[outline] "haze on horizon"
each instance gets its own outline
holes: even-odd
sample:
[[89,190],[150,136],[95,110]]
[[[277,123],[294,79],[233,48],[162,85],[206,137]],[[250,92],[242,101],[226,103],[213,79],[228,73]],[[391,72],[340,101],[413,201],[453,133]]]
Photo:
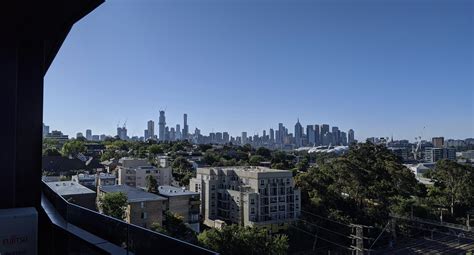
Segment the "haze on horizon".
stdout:
[[129,135],[142,136],[148,120],[158,121],[158,111],[166,108],[167,126],[182,125],[182,113],[187,113],[191,133],[197,126],[203,134],[226,131],[235,137],[245,130],[250,135],[274,128],[281,122],[292,132],[298,117],[304,127],[308,124],[328,124],[344,131],[353,128],[359,140],[372,136],[411,140],[422,133],[425,139],[437,136],[462,139],[474,136],[474,2],[466,0],[389,0],[385,1],[365,0],[358,1],[250,0],[201,1],[179,0],[141,1],[109,0],[73,27],[45,78],[44,120],[46,124],[71,136],[91,128],[94,134],[115,135],[117,123],[127,122]]

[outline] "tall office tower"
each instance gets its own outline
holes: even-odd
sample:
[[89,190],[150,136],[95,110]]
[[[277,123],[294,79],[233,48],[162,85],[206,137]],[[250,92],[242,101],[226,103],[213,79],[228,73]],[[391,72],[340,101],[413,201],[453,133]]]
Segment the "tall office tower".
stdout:
[[145,141],[149,139],[148,129],[145,129],[144,132],[144,139]]
[[248,140],[247,142],[247,132],[242,132],[241,144],[243,145],[247,144]]
[[314,125],[315,141],[315,145],[317,146],[321,145],[321,141],[320,137],[321,139],[320,132],[320,127],[317,123],[316,125]]
[[350,145],[355,142],[355,138],[354,138],[355,136],[354,131],[353,129],[349,129],[348,134],[348,144]]
[[322,144],[324,145],[328,145],[329,144],[324,144],[323,142],[323,138],[326,133],[329,133],[329,125],[327,124],[322,124],[320,127],[320,139]]
[[221,142],[222,144],[223,136],[222,132],[216,132],[215,134],[215,138],[216,142],[220,144]]
[[308,146],[316,145],[315,144],[315,137],[314,126],[312,125],[307,125],[306,130],[306,141]]
[[84,138],[83,133],[79,132],[76,134],[76,139],[80,138]]
[[201,133],[200,129],[196,128],[195,127],[194,135],[197,136],[201,135]]
[[340,143],[340,132],[338,127],[334,126],[332,128],[332,133],[333,139],[332,144],[335,145],[339,145]]
[[44,137],[49,134],[49,129],[51,128],[43,123],[43,130],[42,134],[43,132],[43,137]]
[[180,140],[182,139],[182,135],[180,126],[178,123],[176,126],[175,132],[177,133],[175,134],[176,140]]
[[125,126],[121,127],[117,127],[117,135],[119,138],[119,139],[123,140],[127,140],[128,136],[127,135],[127,130]]
[[230,141],[230,137],[228,132],[223,132],[223,142],[225,143],[229,143]]
[[340,134],[340,141],[341,145],[346,146],[347,146],[347,136],[346,132],[341,131]]
[[333,138],[333,134],[330,132],[326,132],[323,136],[322,141],[322,145],[326,146],[332,144]]
[[263,130],[263,132],[262,139],[265,140],[266,138],[266,130]]
[[303,139],[303,128],[298,119],[296,124],[295,125],[295,143],[296,147],[302,147]]
[[182,135],[183,139],[187,139],[188,137],[189,132],[189,128],[187,122],[187,115],[186,112],[183,116],[184,121],[183,126],[183,130]]
[[159,139],[160,141],[164,141],[165,139],[165,127],[166,123],[165,116],[165,112],[163,111],[159,111],[160,116],[159,117]]
[[272,142],[272,144],[275,140],[275,134],[273,129],[271,127],[269,132],[270,138],[270,142]]
[[105,140],[107,136],[105,134],[101,134],[103,135],[100,135],[99,139],[101,140],[99,141],[105,141]]
[[278,144],[278,142],[280,135],[279,130],[276,130],[275,132],[275,136],[276,138],[275,143]]
[[433,137],[432,139],[432,143],[435,148],[443,148],[444,144],[444,137]]
[[175,141],[176,139],[176,135],[175,128],[171,128],[170,131],[170,141]]
[[154,139],[155,134],[154,131],[155,125],[153,120],[149,120],[147,123],[148,137],[145,137],[145,139],[150,138],[150,139]]
[[89,141],[93,140],[92,139],[92,131],[89,129],[87,129],[86,132],[86,139]]
[[168,126],[165,127],[164,141],[170,141],[170,131]]
[[285,134],[285,128],[282,123],[279,123],[278,128],[279,133],[278,131],[277,142],[279,144],[283,144],[283,142]]

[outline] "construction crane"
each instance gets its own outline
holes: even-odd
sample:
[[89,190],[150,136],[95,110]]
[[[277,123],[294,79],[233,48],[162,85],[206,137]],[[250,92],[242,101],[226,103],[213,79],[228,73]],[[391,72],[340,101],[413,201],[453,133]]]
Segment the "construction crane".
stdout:
[[412,152],[415,160],[417,160],[420,154],[421,150],[422,138],[425,128],[424,126],[420,136],[416,137],[415,138],[416,146],[413,146],[412,148]]

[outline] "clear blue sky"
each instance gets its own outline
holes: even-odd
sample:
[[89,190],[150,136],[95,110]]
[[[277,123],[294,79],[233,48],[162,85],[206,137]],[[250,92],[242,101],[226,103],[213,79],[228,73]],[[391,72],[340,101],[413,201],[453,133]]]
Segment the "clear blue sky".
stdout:
[[94,134],[115,134],[117,123],[126,121],[129,135],[142,135],[149,118],[158,122],[158,110],[166,109],[167,123],[173,126],[182,122],[182,114],[187,112],[191,132],[198,126],[205,135],[212,131],[228,131],[235,136],[246,130],[250,135],[283,122],[292,132],[298,116],[303,125],[327,123],[346,131],[353,127],[359,140],[371,136],[391,136],[413,140],[426,127],[424,138],[435,136],[461,138],[474,137],[474,2],[469,0],[376,0],[368,1],[346,0],[305,1],[291,0],[207,0],[201,1],[187,0],[109,0],[73,27],[45,78],[44,122],[72,136],[90,127]]

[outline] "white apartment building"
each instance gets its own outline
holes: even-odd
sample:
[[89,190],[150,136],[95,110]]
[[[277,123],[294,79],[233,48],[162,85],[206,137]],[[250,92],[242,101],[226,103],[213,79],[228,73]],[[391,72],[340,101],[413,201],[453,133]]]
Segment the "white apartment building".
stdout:
[[118,161],[120,165],[116,168],[118,179],[118,184],[141,188],[146,188],[146,176],[151,175],[157,180],[158,186],[165,185],[170,185],[172,180],[172,174],[171,167],[162,167],[158,168],[150,165],[147,159],[122,158]]
[[218,223],[222,221],[228,222],[245,226],[258,226],[267,228],[271,231],[276,231],[286,228],[286,224],[299,218],[301,207],[300,190],[294,186],[294,182],[291,171],[272,169],[264,167],[207,167],[197,169],[197,177],[190,180],[190,190],[201,193],[201,214],[206,225],[213,227]]
[[88,174],[80,173],[82,174],[73,175],[71,179],[73,181],[85,186],[89,188],[95,189],[96,186],[100,186],[115,185],[117,177],[113,174],[106,173]]

